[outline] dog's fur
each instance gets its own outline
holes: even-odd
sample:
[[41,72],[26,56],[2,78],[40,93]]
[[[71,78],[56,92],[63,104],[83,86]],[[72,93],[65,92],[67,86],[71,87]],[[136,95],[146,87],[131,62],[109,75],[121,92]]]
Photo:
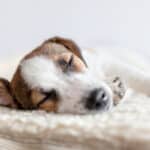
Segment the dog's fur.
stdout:
[[[84,114],[90,112],[104,111],[108,110],[113,106],[119,103],[123,98],[125,94],[126,88],[132,88],[138,91],[143,92],[149,95],[150,80],[150,76],[144,73],[132,65],[130,65],[130,62],[127,58],[126,61],[116,59],[116,55],[109,51],[102,52],[98,50],[86,50],[81,52],[80,48],[71,40],[58,37],[54,37],[46,41],[40,46],[24,57],[21,61],[14,76],[10,83],[5,79],[0,78],[0,105],[7,106],[15,108],[19,108],[27,110],[32,109],[40,109],[45,110],[50,112],[65,113],[77,113]],[[102,89],[105,91],[105,95],[104,99],[107,99],[107,105],[98,110],[88,109],[85,106],[86,100],[90,92],[94,89]],[[98,95],[99,97],[101,90]]]

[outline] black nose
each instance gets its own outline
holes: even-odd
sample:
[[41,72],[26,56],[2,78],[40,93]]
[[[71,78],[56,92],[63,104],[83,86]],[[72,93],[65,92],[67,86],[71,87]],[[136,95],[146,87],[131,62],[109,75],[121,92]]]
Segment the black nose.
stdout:
[[89,95],[87,99],[86,100],[86,108],[90,110],[98,110],[105,109],[107,106],[109,102],[109,96],[106,91],[107,90],[105,90],[102,88],[99,88],[92,90]]

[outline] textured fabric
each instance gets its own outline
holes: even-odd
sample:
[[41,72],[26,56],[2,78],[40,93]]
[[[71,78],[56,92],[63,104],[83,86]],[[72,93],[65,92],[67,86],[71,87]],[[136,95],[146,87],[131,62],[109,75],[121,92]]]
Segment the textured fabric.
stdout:
[[101,150],[130,150],[134,149],[139,150],[150,150],[150,98],[147,97],[129,90],[127,94],[123,103],[114,108],[111,112],[107,112],[102,114],[93,114],[81,116],[77,115],[60,115],[50,114],[43,112],[36,111],[32,112],[23,112],[14,110],[10,110],[6,108],[0,108],[0,145],[1,149],[14,150],[54,150]]

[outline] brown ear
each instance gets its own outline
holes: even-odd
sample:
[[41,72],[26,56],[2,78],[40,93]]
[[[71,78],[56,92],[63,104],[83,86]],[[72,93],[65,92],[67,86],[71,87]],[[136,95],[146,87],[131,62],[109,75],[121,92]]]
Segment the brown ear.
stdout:
[[50,39],[45,42],[46,43],[52,42],[55,43],[63,45],[65,47],[70,51],[80,58],[84,63],[87,67],[87,64],[84,58],[83,57],[80,49],[75,42],[69,39],[64,38],[60,37],[54,37]]
[[9,107],[16,108],[16,105],[13,98],[11,90],[9,81],[5,79],[1,78],[0,79],[0,106],[4,106]]

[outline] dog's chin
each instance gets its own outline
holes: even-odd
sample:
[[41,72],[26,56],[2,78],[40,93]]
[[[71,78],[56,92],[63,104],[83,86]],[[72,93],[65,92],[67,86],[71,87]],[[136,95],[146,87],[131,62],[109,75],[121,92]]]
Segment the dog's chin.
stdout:
[[57,112],[59,114],[66,114],[79,115],[83,115],[96,114],[100,114],[111,111],[113,107],[113,102],[110,102],[108,105],[103,108],[102,108],[98,110],[88,110],[87,108],[81,107],[79,105],[78,109],[76,106],[76,109],[72,108],[74,109],[69,109],[69,111],[66,107],[66,111],[64,108],[62,111],[61,107]]

